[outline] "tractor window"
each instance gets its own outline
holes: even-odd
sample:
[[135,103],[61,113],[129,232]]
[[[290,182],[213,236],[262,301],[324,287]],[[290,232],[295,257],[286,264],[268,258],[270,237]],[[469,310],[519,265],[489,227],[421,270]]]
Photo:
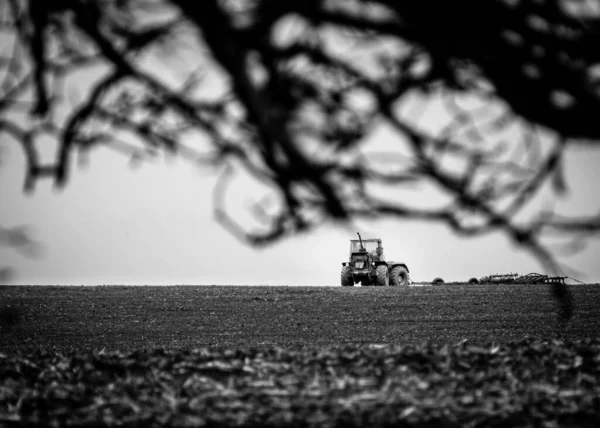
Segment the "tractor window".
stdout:
[[[369,252],[375,251],[377,247],[377,242],[375,241],[369,241],[365,242],[363,239],[363,244],[365,249]],[[357,239],[357,241],[352,241],[351,251],[353,252],[357,252],[361,249],[360,243]]]

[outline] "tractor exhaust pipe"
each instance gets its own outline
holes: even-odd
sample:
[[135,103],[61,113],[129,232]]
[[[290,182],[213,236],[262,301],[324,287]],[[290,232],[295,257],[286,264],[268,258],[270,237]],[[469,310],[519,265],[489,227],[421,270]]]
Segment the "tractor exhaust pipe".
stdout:
[[361,251],[365,251],[360,233],[357,232],[357,233],[360,243],[361,248],[360,249]]

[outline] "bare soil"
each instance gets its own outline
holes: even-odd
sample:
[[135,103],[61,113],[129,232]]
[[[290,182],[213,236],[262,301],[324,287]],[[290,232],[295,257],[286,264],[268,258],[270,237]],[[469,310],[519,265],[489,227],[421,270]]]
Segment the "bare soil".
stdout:
[[575,340],[598,336],[600,329],[600,285],[572,285],[576,315],[566,326],[558,323],[556,303],[547,285],[446,285],[433,287],[309,287],[209,286],[129,287],[116,286],[96,287],[0,287],[0,311],[9,311],[8,322],[0,322],[2,338],[0,351],[64,350],[116,350],[123,351],[159,348],[175,349],[205,347],[230,347],[267,345],[288,346],[314,346],[373,343],[382,344],[406,344],[426,341],[434,343],[454,343],[466,339],[473,343],[504,343],[526,338]]
[[598,338],[600,286],[582,285],[572,287],[576,314],[567,325],[557,322],[556,306],[546,285],[446,285],[435,287],[394,288],[288,287],[0,287],[0,427],[42,426],[259,427],[600,427],[600,342]]

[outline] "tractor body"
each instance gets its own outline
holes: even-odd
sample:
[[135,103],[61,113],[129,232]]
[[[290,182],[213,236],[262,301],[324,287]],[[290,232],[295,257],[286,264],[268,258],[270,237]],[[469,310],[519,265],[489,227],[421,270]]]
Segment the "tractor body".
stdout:
[[394,262],[385,260],[381,239],[364,239],[358,234],[359,239],[350,241],[350,250],[348,262],[342,262],[341,283],[342,286],[352,286],[356,283],[360,283],[364,286],[374,285],[385,286],[389,285],[396,286],[404,286],[408,285],[409,279],[409,275],[408,267],[403,263]]

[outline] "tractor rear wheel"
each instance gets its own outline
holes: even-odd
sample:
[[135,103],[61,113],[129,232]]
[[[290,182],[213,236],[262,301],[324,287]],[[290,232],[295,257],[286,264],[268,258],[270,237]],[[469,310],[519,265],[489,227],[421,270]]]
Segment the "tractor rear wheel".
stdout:
[[379,265],[376,269],[376,274],[377,276],[375,285],[380,286],[389,286],[389,280],[388,267],[385,265]]
[[409,276],[408,272],[406,268],[402,266],[395,266],[390,273],[390,282],[392,286],[404,286],[404,287],[408,286],[409,280]]
[[343,266],[341,272],[341,285],[344,286],[353,286],[354,282],[351,276],[351,267],[349,266]]

